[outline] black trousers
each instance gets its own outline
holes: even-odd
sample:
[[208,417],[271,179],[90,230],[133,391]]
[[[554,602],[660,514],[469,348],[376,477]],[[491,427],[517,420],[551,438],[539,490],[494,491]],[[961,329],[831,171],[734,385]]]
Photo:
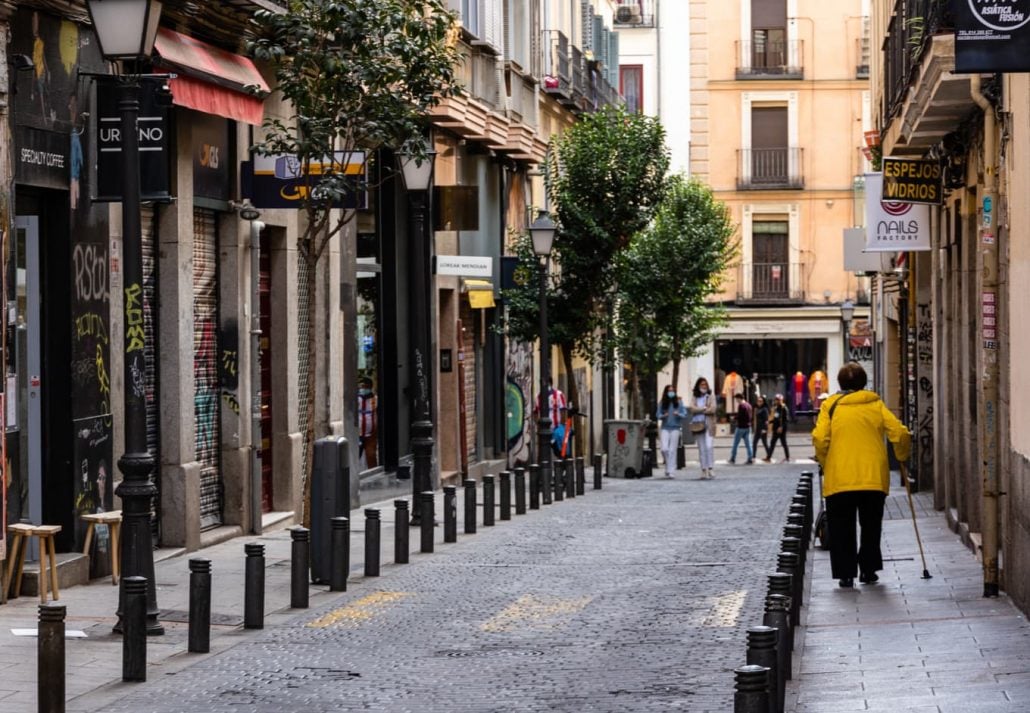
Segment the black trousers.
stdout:
[[781,431],[778,435],[774,431],[770,444],[767,449],[767,458],[771,458],[773,453],[775,450],[777,442],[781,442],[785,456],[785,458],[790,459],[789,450],[786,439],[786,431]]
[[[853,578],[860,572],[870,574],[883,569],[882,553],[880,545],[884,505],[886,494],[881,491],[847,491],[826,497],[827,526],[830,540],[830,554],[832,577],[836,579]],[[856,512],[861,533],[860,541],[856,543]]]
[[764,430],[760,432],[755,431],[753,436],[752,451],[755,459],[759,459],[758,443],[761,442],[766,452],[766,457],[769,458],[769,444],[767,438],[767,434]]

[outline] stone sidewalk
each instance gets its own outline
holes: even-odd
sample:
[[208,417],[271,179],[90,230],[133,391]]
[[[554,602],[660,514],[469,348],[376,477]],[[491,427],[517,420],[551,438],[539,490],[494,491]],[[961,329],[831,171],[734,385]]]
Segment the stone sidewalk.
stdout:
[[815,548],[810,574],[810,593],[795,650],[801,654],[800,669],[788,686],[788,709],[801,713],[833,713],[858,710],[931,713],[1024,713],[1030,709],[1030,624],[1003,593],[999,598],[983,598],[982,564],[947,526],[943,514],[932,510],[931,494],[915,494],[917,522],[931,579],[925,581],[907,499],[895,476],[885,515],[883,545],[885,565],[878,584],[841,589],[829,574],[829,553]]

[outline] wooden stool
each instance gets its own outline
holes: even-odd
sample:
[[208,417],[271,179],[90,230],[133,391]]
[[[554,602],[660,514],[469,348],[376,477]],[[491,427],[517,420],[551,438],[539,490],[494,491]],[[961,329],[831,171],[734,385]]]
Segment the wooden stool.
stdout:
[[7,581],[12,583],[12,573],[16,573],[13,583],[13,596],[18,596],[20,592],[24,563],[29,543],[24,538],[31,537],[38,537],[40,556],[38,578],[38,586],[41,604],[47,602],[46,570],[47,558],[49,558],[50,582],[54,600],[59,601],[58,577],[54,536],[62,530],[61,526],[51,525],[35,525],[20,523],[8,525],[8,532],[13,535],[10,557],[7,570]]
[[88,523],[85,537],[83,553],[89,556],[95,526],[99,524],[106,525],[110,528],[110,544],[109,553],[112,576],[112,584],[117,586],[120,575],[119,545],[120,541],[120,525],[122,521],[122,511],[115,511],[80,515],[81,520]]

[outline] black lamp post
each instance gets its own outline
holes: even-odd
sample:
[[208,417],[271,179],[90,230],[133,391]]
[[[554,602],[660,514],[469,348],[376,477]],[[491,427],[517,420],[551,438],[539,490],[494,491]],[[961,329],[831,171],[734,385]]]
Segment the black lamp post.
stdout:
[[413,325],[411,360],[414,382],[411,440],[413,456],[411,525],[421,525],[419,493],[432,489],[431,472],[433,447],[434,443],[429,372],[432,362],[430,355],[430,313],[429,268],[431,247],[428,229],[428,191],[432,182],[434,163],[436,152],[431,150],[421,155],[409,152],[398,152],[398,159],[408,198],[408,230],[410,262],[410,290]]
[[116,631],[121,631],[121,614],[124,610],[124,583],[127,577],[141,576],[147,579],[147,634],[152,635],[164,634],[164,630],[158,620],[151,531],[151,504],[157,490],[151,478],[155,462],[146,444],[146,400],[143,391],[129,387],[136,382],[135,375],[145,372],[142,289],[141,212],[138,121],[140,86],[138,64],[150,56],[160,20],[161,3],[154,0],[88,0],[87,4],[102,56],[111,62],[123,61],[131,71],[120,74],[118,98],[122,162],[122,235],[124,354],[124,452],[117,464],[124,477],[115,493],[122,499],[123,525],[119,556],[122,578]]
[[538,461],[541,471],[541,481],[546,484],[551,482],[552,457],[550,443],[552,432],[549,403],[550,352],[547,311],[547,290],[548,258],[551,251],[556,230],[556,224],[548,213],[541,210],[529,229],[532,238],[534,254],[539,258],[538,266],[539,274],[540,354],[540,379],[539,416],[537,425],[538,441]]
[[843,325],[844,335],[844,340],[843,345],[844,349],[843,358],[843,363],[849,363],[849,359],[850,325],[854,315],[854,303],[849,299],[845,299],[840,308]]

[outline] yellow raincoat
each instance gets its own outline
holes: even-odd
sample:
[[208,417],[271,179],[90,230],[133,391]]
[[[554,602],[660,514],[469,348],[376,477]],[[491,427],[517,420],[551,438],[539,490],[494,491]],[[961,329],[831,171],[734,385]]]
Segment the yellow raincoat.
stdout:
[[[812,436],[816,459],[823,467],[823,496],[829,496],[841,492],[867,490],[889,491],[889,470],[884,435],[893,444],[896,457],[903,462],[909,457],[911,437],[907,429],[894,415],[873,391],[861,390],[849,393],[833,395],[826,399],[821,407]],[[830,411],[835,403],[839,403],[830,419]]]

